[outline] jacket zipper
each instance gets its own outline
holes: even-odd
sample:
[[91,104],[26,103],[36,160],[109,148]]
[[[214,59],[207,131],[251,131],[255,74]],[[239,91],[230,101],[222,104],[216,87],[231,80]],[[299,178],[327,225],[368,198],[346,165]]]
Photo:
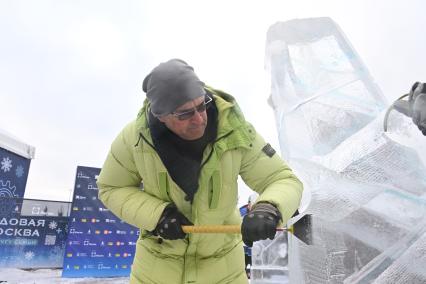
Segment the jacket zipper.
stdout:
[[157,152],[154,146],[155,145],[153,145],[144,137],[142,133],[139,133],[139,137],[137,142],[134,146],[134,147],[138,147],[139,143],[142,137],[142,141],[143,139],[153,150]]

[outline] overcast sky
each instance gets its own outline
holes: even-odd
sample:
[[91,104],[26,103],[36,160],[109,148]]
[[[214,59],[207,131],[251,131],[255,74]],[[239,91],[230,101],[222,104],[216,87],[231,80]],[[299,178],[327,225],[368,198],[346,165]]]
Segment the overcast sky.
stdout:
[[426,38],[424,30],[426,25],[426,1],[317,1],[183,1],[88,1],[34,1],[0,0],[0,127],[36,148],[36,155],[31,164],[25,197],[64,200],[70,200],[77,165],[101,167],[114,138],[125,124],[134,119],[145,97],[141,89],[141,83],[146,74],[158,64],[171,58],[182,58],[194,67],[201,80],[214,87],[227,91],[237,98],[246,117],[271,144],[279,148],[272,111],[265,103],[270,91],[264,66],[266,32],[272,24],[297,18],[328,16],[339,24],[389,101],[407,92],[414,81],[426,81]]

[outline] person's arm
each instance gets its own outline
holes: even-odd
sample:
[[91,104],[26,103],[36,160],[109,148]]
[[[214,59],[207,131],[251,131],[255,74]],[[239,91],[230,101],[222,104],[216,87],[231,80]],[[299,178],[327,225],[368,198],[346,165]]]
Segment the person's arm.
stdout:
[[104,204],[108,208],[121,219],[130,224],[142,229],[153,231],[156,227],[159,220],[165,208],[169,203],[147,193],[140,189],[142,179],[139,174],[135,164],[132,149],[134,146],[131,142],[126,140],[133,135],[133,124],[129,124],[118,136],[112,144],[111,148],[97,181],[99,192],[99,198]]
[[300,201],[302,196],[303,186],[299,179],[294,175],[292,171],[288,166],[271,147],[264,140],[258,133],[252,143],[251,149],[246,151],[243,158],[240,174],[245,183],[252,189],[260,194],[256,201],[256,205],[262,202],[267,202],[275,206],[279,211],[281,219],[284,224],[288,221],[299,207]]
[[394,108],[398,111],[412,118],[414,124],[418,127],[422,134],[426,136],[426,84],[422,83],[416,82],[412,87],[408,97],[409,97],[408,101],[399,100],[394,103]]

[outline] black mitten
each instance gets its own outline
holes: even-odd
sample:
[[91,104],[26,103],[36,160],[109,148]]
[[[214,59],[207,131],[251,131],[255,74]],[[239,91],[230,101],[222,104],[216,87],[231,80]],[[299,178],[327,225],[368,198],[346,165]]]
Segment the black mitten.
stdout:
[[158,235],[164,239],[174,240],[179,239],[183,239],[187,235],[183,231],[181,227],[183,225],[194,225],[174,206],[170,206],[165,208],[155,229],[154,232],[155,235]]
[[255,205],[253,209],[247,214],[244,216],[241,228],[241,232],[243,241],[247,246],[251,247],[254,241],[263,240],[268,238],[273,239],[276,233],[276,229],[280,219],[281,219],[281,215],[277,208],[273,205],[266,202],[262,202]]

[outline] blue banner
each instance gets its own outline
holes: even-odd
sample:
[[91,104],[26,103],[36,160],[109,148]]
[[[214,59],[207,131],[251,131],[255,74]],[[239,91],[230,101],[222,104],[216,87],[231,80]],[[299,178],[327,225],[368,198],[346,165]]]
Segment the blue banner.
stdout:
[[68,219],[67,217],[39,216],[21,216],[20,211],[23,202],[23,198],[0,197],[0,267],[35,268],[45,268],[62,267],[65,244],[66,240]]
[[14,153],[4,149],[0,147],[0,197],[23,197],[24,195],[27,180],[30,163],[31,160],[20,156]]
[[126,276],[130,274],[131,265],[133,261],[136,243],[139,233],[138,229],[120,220],[106,208],[98,198],[98,189],[96,183],[96,179],[100,172],[100,168],[83,167],[79,166],[77,169],[73,199],[70,217],[70,228],[66,246],[62,277],[103,277]]

